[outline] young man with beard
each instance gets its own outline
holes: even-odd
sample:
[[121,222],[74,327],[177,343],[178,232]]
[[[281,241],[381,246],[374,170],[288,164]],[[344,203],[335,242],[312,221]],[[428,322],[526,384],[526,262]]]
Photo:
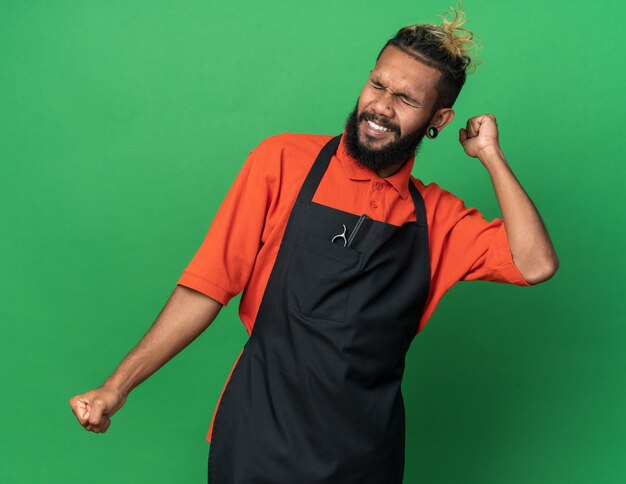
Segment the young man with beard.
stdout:
[[406,353],[414,336],[422,330],[441,298],[457,281],[481,279],[527,286],[550,279],[558,267],[558,259],[539,214],[515,178],[498,144],[498,127],[492,113],[470,118],[458,136],[465,154],[479,159],[490,174],[503,217],[488,222],[476,208],[466,208],[462,200],[434,183],[425,185],[411,174],[417,149],[425,136],[433,140],[454,118],[453,104],[465,80],[465,72],[471,60],[466,51],[472,33],[461,28],[462,14],[439,26],[415,25],[403,28],[383,47],[341,136],[283,134],[265,139],[249,156],[218,211],[199,250],[181,276],[178,285],[151,329],[102,387],[72,398],[70,405],[83,427],[97,433],[108,430],[111,416],[123,405],[129,392],[193,340],[214,320],[222,306],[243,290],[239,314],[250,336],[233,366],[216,407],[207,439],[211,444],[208,469],[209,483],[270,483],[401,483],[404,470],[404,408],[400,389]]

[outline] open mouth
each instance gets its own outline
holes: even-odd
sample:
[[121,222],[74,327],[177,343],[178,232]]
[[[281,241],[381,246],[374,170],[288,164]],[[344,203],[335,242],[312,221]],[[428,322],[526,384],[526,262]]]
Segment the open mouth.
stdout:
[[367,122],[369,126],[377,131],[386,132],[390,131],[389,129],[377,124],[373,122],[368,120]]
[[393,133],[393,130],[378,124],[370,120],[365,120],[364,127],[364,132],[369,136],[375,138],[384,138],[388,136]]

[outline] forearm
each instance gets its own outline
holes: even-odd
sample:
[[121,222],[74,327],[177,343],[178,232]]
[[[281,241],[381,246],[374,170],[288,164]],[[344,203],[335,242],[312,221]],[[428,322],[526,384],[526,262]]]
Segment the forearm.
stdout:
[[220,303],[198,292],[182,286],[177,286],[153,324],[146,334],[120,364],[113,374],[107,379],[104,385],[115,389],[124,395],[128,395],[132,390],[167,362],[196,338],[212,323],[222,307]]
[[547,280],[556,272],[559,264],[558,258],[546,228],[536,208],[514,175],[500,148],[494,148],[479,156],[481,161],[488,171],[496,194],[514,262],[526,280],[533,284]]

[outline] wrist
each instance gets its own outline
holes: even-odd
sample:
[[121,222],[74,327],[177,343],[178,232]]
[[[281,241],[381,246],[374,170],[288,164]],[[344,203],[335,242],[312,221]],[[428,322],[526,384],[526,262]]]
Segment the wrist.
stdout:
[[478,153],[478,157],[481,162],[485,167],[489,171],[496,169],[502,166],[508,166],[508,164],[501,149],[498,145],[492,145],[485,148]]
[[125,399],[131,391],[133,389],[129,385],[125,385],[121,382],[112,377],[108,378],[101,387],[107,390],[118,394]]

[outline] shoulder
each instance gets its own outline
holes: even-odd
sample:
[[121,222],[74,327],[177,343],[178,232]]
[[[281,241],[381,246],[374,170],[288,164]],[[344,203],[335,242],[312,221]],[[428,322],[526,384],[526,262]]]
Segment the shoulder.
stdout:
[[411,175],[411,178],[414,184],[418,189],[424,200],[426,205],[436,206],[440,209],[444,207],[451,207],[458,210],[463,203],[463,200],[450,191],[441,187],[437,182],[431,182],[425,185],[422,180]]
[[453,224],[464,205],[464,201],[450,191],[443,188],[436,182],[432,182],[425,184],[419,179],[411,175],[411,179],[423,198],[427,214],[427,218],[431,221],[438,224]]
[[294,133],[281,133],[265,138],[250,152],[249,161],[257,173],[262,174],[269,180],[282,183],[295,181],[307,173],[321,149],[333,136],[329,135]]
[[309,134],[299,133],[281,133],[266,138],[259,143],[253,151],[258,158],[265,157],[304,156],[312,154],[317,154],[324,144],[334,136],[330,135]]

